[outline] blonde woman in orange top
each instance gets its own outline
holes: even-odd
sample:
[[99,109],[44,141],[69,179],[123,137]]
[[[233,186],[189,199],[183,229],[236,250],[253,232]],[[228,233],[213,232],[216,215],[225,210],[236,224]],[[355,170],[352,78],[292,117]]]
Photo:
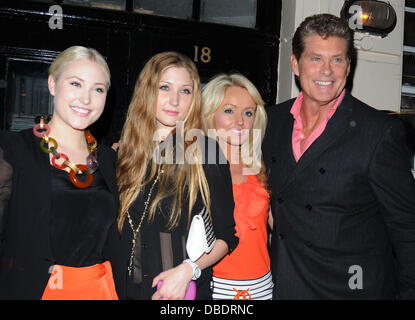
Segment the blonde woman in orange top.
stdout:
[[216,138],[230,165],[235,206],[234,216],[239,243],[235,250],[213,267],[212,294],[213,299],[256,300],[263,300],[272,299],[273,284],[270,269],[270,260],[267,247],[268,237],[267,222],[272,226],[272,216],[269,210],[269,196],[267,190],[265,167],[261,159],[261,144],[267,121],[263,101],[256,87],[242,74],[219,74],[206,85],[203,91],[203,102],[202,121],[205,132],[211,137]]

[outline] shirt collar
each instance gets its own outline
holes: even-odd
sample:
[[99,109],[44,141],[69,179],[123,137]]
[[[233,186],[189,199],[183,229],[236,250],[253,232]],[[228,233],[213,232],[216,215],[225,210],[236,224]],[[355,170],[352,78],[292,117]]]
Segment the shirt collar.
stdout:
[[[300,93],[297,97],[290,111],[291,114],[293,115],[294,119],[300,119],[300,111],[302,106],[303,98],[303,94],[301,91]],[[345,95],[346,91],[344,88],[333,106],[327,114],[327,119],[329,119],[334,113],[342,101]]]

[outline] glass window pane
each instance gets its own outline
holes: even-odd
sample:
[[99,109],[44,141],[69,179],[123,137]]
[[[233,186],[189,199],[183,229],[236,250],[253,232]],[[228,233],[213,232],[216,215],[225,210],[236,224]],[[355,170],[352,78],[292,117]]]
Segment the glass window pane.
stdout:
[[[404,94],[406,95],[402,95],[401,106],[401,111],[404,112],[411,111],[415,112],[415,95],[411,96],[410,94]],[[414,123],[414,129],[415,127],[415,121]]]
[[62,2],[63,4],[67,4],[83,6],[102,8],[106,9],[121,10],[125,10],[126,6],[126,0],[63,0]]
[[126,8],[126,0],[91,0],[91,5],[92,7],[96,7],[108,9],[119,10],[125,10]]
[[54,0],[26,0],[32,2],[36,2],[51,3],[56,4],[56,1]]
[[257,1],[255,0],[201,0],[200,21],[210,22],[231,25],[251,28],[255,28],[256,21]]
[[49,64],[40,62],[30,61],[11,60],[9,64],[8,81],[8,88],[6,100],[7,110],[7,128],[13,131],[17,131],[33,127],[35,116],[44,115],[52,114],[53,108],[52,100],[48,88],[48,72]]
[[403,68],[401,110],[400,118],[405,121],[406,124],[407,134],[410,150],[412,150],[412,172],[415,178],[415,34],[414,30],[415,26],[415,0],[405,0],[406,11],[405,14],[404,39]]
[[405,12],[404,29],[405,30],[404,35],[404,45],[409,46],[415,46],[415,12]]
[[415,0],[405,0],[405,6],[412,7],[414,7],[415,9]]
[[87,7],[91,6],[90,0],[63,0],[62,3],[63,4],[68,4],[82,6],[89,6]]
[[403,85],[407,85],[411,86],[415,88],[415,52],[404,52],[403,57]]
[[137,12],[147,14],[152,14],[171,17],[185,19],[190,20],[192,16],[192,12],[193,0],[184,0],[180,1],[174,0],[134,0],[134,11]]

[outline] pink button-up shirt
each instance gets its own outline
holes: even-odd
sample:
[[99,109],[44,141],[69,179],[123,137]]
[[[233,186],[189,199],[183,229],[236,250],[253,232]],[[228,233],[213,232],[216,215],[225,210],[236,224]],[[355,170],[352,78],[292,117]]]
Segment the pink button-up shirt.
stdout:
[[303,98],[303,93],[301,92],[298,96],[293,105],[290,112],[294,118],[294,123],[292,135],[292,142],[293,154],[297,163],[303,154],[309,147],[323,132],[326,127],[327,123],[332,116],[343,99],[345,95],[345,90],[344,88],[333,107],[328,112],[324,121],[320,123],[316,129],[315,128],[304,144],[304,148],[301,152],[301,143],[305,138],[303,130],[302,117],[301,119],[300,111],[302,106]]

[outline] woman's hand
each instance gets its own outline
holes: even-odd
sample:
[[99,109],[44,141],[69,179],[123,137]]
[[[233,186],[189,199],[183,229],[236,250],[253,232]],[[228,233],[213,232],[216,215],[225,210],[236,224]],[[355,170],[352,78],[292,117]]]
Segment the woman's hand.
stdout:
[[113,150],[117,152],[120,145],[119,140],[118,142],[114,142],[111,147]]
[[[158,281],[162,279],[163,283],[162,285],[153,295],[151,300],[156,300],[160,299],[167,300],[182,300],[184,297],[189,284],[193,275],[193,270],[190,264],[186,263],[182,263],[176,267],[168,270],[161,273],[153,279],[152,287],[156,286]],[[211,252],[207,254],[203,254],[196,262],[200,268],[202,270],[214,264],[222,258],[228,251],[228,246],[225,241],[218,238]]]
[[273,227],[273,217],[272,212],[270,207],[268,214],[268,224],[271,231],[272,233]]
[[153,279],[152,287],[155,287],[157,285],[158,281],[162,280],[163,282],[161,286],[152,296],[152,300],[157,300],[161,299],[166,300],[183,300],[184,297],[189,284],[192,278],[193,271],[191,266],[187,263],[182,263],[176,267],[165,271],[161,273]]

